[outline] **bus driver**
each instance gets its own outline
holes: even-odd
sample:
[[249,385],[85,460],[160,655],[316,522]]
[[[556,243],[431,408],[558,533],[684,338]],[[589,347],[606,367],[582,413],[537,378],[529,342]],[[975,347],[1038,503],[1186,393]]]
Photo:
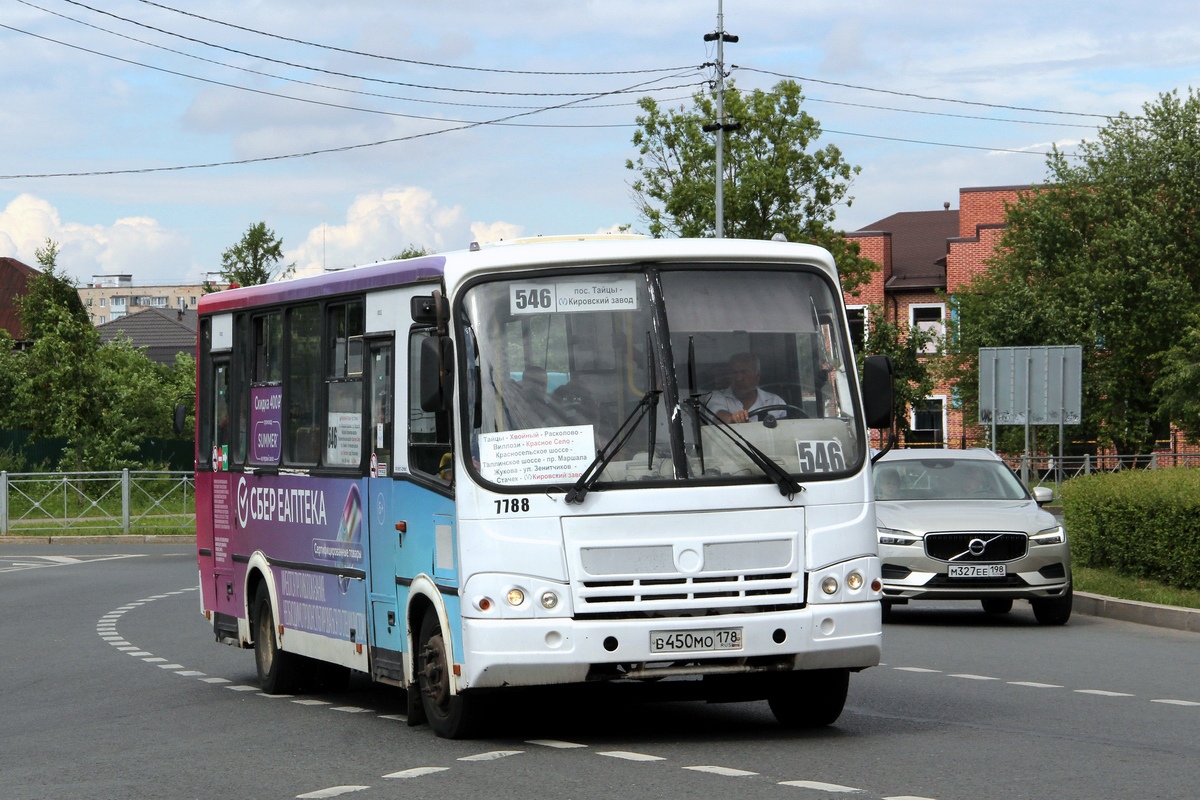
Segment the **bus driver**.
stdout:
[[[759,388],[761,365],[758,357],[751,353],[744,352],[733,355],[729,360],[730,383],[727,389],[713,391],[706,403],[706,407],[726,423],[739,423],[749,421],[751,413],[764,406],[782,406],[787,404],[782,397]],[[784,409],[777,409],[767,413],[777,418],[785,416]]]

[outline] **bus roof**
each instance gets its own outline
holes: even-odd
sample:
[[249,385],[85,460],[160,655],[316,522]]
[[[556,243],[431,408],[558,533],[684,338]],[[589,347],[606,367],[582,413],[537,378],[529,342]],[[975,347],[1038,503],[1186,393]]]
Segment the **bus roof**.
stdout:
[[203,314],[420,282],[446,280],[449,294],[470,277],[499,271],[599,265],[608,266],[659,261],[680,263],[743,262],[750,264],[804,263],[825,271],[831,278],[836,274],[832,256],[824,249],[813,245],[771,241],[728,239],[635,239],[615,237],[556,237],[421,257],[416,259],[387,262],[245,288],[218,292],[201,297],[198,310]]

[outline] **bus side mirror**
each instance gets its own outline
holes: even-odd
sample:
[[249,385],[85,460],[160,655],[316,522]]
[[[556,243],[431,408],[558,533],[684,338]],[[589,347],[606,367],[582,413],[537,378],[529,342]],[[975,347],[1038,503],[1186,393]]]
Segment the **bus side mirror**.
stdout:
[[433,335],[421,341],[419,366],[421,409],[426,412],[438,412],[450,410],[453,385],[453,344],[449,337]]
[[449,319],[449,304],[445,297],[439,292],[435,291],[432,295],[412,297],[410,303],[410,314],[414,322],[419,325],[430,326],[444,326]]
[[184,430],[186,419],[186,406],[181,403],[174,406],[173,430],[176,435],[182,434]]
[[891,358],[885,355],[866,356],[864,367],[862,390],[863,394],[864,410],[867,427],[871,429],[890,429],[893,425],[894,406],[893,395],[893,366]]

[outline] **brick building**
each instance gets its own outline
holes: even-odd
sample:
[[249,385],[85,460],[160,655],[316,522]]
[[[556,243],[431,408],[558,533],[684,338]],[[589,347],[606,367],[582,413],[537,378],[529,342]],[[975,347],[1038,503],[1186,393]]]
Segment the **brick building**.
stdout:
[[199,284],[191,285],[135,284],[132,275],[126,274],[95,275],[89,284],[79,287],[78,292],[89,314],[93,325],[98,326],[118,320],[133,313],[146,309],[194,310],[203,291],[203,286]]
[[[904,326],[930,329],[942,335],[949,312],[947,299],[984,269],[986,260],[996,251],[1005,223],[1006,207],[1036,187],[1024,186],[960,188],[958,210],[951,209],[949,201],[941,211],[899,212],[845,235],[859,243],[863,257],[876,261],[882,268],[856,296],[845,296],[853,330],[860,343],[870,328],[870,306],[880,307],[886,320]],[[963,447],[979,443],[983,431],[970,420],[964,422],[961,410],[955,407],[952,385],[948,383],[937,386],[921,408],[911,408],[905,444],[924,444]]]
[[20,314],[15,300],[28,294],[28,282],[31,277],[40,273],[40,271],[21,262],[14,258],[0,256],[0,328],[8,331],[14,340],[20,341],[23,336],[20,319]]

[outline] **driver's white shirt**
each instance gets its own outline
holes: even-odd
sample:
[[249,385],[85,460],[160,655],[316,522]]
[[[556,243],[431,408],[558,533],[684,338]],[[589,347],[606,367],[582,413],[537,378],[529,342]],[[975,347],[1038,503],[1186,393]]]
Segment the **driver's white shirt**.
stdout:
[[[725,411],[731,414],[745,410],[752,414],[755,410],[765,406],[785,405],[786,401],[776,394],[756,388],[757,395],[754,402],[749,409],[746,409],[742,401],[735,396],[730,389],[716,390],[711,393],[706,403],[707,408],[714,413]],[[786,411],[781,409],[768,412],[773,417],[780,418],[786,416]]]

